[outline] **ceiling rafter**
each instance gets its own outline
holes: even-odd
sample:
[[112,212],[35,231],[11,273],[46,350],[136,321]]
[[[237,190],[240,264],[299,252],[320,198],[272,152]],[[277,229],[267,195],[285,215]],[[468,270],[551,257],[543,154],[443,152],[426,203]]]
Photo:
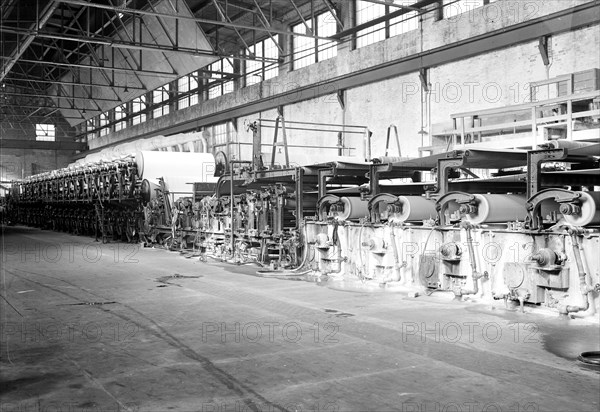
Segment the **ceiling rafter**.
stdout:
[[162,45],[146,43],[121,41],[106,37],[96,37],[82,36],[58,34],[50,32],[40,31],[32,32],[31,30],[14,27],[4,26],[0,28],[0,32],[4,32],[16,34],[30,35],[34,32],[37,37],[44,38],[96,44],[118,48],[138,50],[157,51],[166,51],[187,54],[195,56],[202,56],[223,57],[232,58],[240,60],[254,60],[277,63],[277,59],[262,57],[251,57],[243,55],[237,55],[233,56],[228,54],[220,53],[209,50],[204,50],[185,47],[174,47]]
[[294,33],[287,30],[273,29],[266,29],[258,27],[241,24],[233,22],[213,20],[201,18],[182,15],[178,15],[163,13],[157,13],[145,10],[137,9],[131,9],[126,7],[110,6],[102,4],[93,3],[82,0],[60,0],[61,2],[83,6],[101,8],[107,9],[122,13],[150,15],[151,16],[194,21],[200,23],[218,25],[231,28],[244,29],[252,31],[270,31],[274,33],[293,36],[307,37],[322,40],[330,41],[335,39],[299,33]]
[[6,63],[2,65],[2,69],[0,72],[0,82],[8,74],[16,62],[30,46],[36,36],[35,33],[38,30],[43,28],[45,24],[54,12],[58,6],[58,2],[53,2],[48,4],[35,24],[30,27],[30,33],[26,34],[26,38],[20,43],[16,47]]

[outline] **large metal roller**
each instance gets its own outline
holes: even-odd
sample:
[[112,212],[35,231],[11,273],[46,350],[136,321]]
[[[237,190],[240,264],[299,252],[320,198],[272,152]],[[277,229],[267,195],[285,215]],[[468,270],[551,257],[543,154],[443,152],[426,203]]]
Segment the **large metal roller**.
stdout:
[[155,179],[166,176],[186,176],[191,178],[191,182],[216,182],[218,179],[214,177],[215,165],[215,160],[213,155],[209,153],[173,152],[151,151],[141,151],[136,154],[136,162],[138,170],[138,174],[140,178]]
[[141,196],[143,205],[146,205],[157,198],[157,191],[160,187],[158,181],[151,179],[143,179],[141,185]]
[[526,197],[521,195],[501,194],[474,194],[475,200],[475,205],[462,205],[460,211],[465,214],[467,220],[472,224],[495,223],[501,223],[519,221],[523,221],[527,218],[526,201]]
[[418,196],[398,196],[398,204],[394,204],[388,205],[388,222],[421,222],[428,219],[435,219],[437,216],[437,212],[435,206],[435,202],[424,197]]
[[596,225],[600,223],[600,192],[574,192],[580,195],[580,197],[577,202],[569,203],[564,203],[560,205],[560,211],[563,215],[566,222],[571,225],[578,226]]
[[354,220],[368,216],[368,202],[358,197],[342,197],[340,200],[340,204],[338,209],[335,215],[336,219],[343,221],[350,220]]

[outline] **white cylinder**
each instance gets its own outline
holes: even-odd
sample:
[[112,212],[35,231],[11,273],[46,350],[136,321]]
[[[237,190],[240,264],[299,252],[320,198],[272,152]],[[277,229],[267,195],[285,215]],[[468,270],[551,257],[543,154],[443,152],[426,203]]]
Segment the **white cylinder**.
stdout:
[[197,179],[197,176],[165,176],[164,179],[166,190],[173,194],[175,198],[180,197],[187,196],[192,194],[194,190],[194,183],[199,182]]
[[400,210],[389,215],[388,221],[393,222],[410,222],[423,221],[429,219],[435,219],[437,216],[437,212],[435,206],[435,202],[426,198],[419,196],[399,196],[398,201],[400,204]]
[[362,218],[368,215],[368,201],[363,200],[358,197],[342,197],[340,200],[343,206],[343,210],[338,213],[336,217],[337,219],[342,221],[351,220]]
[[150,151],[143,151],[136,154],[136,161],[138,169],[138,175],[140,178],[153,179],[170,176],[184,176],[190,178],[192,182],[215,182],[219,179],[214,177],[215,165],[215,160],[213,155],[209,153],[170,152]]
[[517,221],[523,221],[527,218],[526,201],[526,197],[521,195],[499,194],[474,194],[477,209],[474,213],[466,214],[466,219],[472,224],[495,223],[501,223]]
[[600,192],[578,192],[581,196],[578,203],[579,209],[577,213],[569,214],[563,214],[565,220],[568,224],[576,226],[583,226],[600,224]]

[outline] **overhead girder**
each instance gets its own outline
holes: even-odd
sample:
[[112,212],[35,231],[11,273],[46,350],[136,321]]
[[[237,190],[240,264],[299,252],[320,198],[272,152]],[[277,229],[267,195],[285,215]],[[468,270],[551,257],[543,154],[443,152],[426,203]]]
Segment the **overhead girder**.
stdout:
[[20,43],[17,46],[13,51],[5,64],[4,63],[0,72],[0,82],[8,74],[16,62],[29,47],[35,38],[36,37],[35,32],[44,27],[45,24],[54,12],[58,6],[59,2],[50,2],[42,12],[38,20],[30,29],[30,33],[26,33],[26,38]]
[[[45,62],[33,60],[25,59],[20,59],[21,62],[33,64],[69,67],[74,67],[94,69],[102,69],[109,70],[117,72],[136,72],[141,75],[148,76],[155,76],[176,78],[178,75],[174,73],[160,71],[144,70],[137,70],[129,68],[113,67],[90,65],[75,63],[66,63],[50,61],[51,62]],[[0,59],[5,59],[5,58],[0,56]]]
[[101,8],[122,13],[146,15],[157,17],[161,17],[174,19],[189,20],[204,24],[209,24],[232,28],[243,29],[254,31],[260,31],[269,32],[291,36],[307,37],[322,40],[331,41],[331,38],[317,36],[301,33],[295,33],[287,30],[283,30],[272,28],[267,29],[263,28],[236,23],[228,21],[223,21],[213,20],[195,17],[154,12],[146,10],[132,9],[125,7],[112,6],[101,4],[93,3],[81,0],[59,0],[64,3],[90,7]]
[[[152,51],[164,51],[180,53],[196,56],[201,56],[224,57],[241,60],[253,60],[277,63],[278,59],[263,57],[252,57],[244,55],[232,55],[206,50],[184,47],[176,47],[156,44],[136,42],[121,41],[106,37],[94,37],[58,34],[50,32],[38,31],[34,34],[40,38],[44,38],[96,44],[117,48]],[[13,27],[1,26],[0,32],[28,35],[35,33],[30,30]]]
[[[75,82],[56,80],[36,78],[22,79],[12,77],[8,78],[5,78],[5,81],[10,82],[31,82],[36,83],[55,84],[59,84],[69,86],[77,86],[81,85],[81,82]],[[83,85],[87,86],[100,87],[120,89],[124,89],[126,86],[122,85],[95,83],[86,83]],[[135,86],[131,85],[126,87],[131,90],[147,90],[144,88]]]

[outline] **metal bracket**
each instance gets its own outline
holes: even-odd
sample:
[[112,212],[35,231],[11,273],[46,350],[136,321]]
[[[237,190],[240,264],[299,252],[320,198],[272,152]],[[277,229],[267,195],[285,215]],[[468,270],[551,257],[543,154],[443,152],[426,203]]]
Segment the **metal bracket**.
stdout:
[[387,193],[383,193],[375,196],[369,200],[368,205],[369,214],[371,223],[379,223],[381,218],[379,214],[379,204],[383,203],[390,204],[394,204],[398,202],[398,196],[392,195]]
[[447,205],[452,201],[462,205],[475,205],[475,196],[468,193],[460,192],[451,192],[441,196],[436,202],[436,208],[438,215],[439,222],[443,224],[445,222],[442,218],[447,208]]
[[534,150],[528,151],[527,158],[527,198],[530,199],[541,190],[541,164],[545,162],[554,161],[559,161],[564,159],[567,157],[568,153],[567,149],[544,149],[542,150]]
[[327,218],[327,207],[340,202],[341,198],[335,195],[327,195],[320,197],[317,203],[317,212],[320,220],[324,222]]
[[548,189],[540,191],[528,198],[526,206],[529,214],[529,228],[534,230],[541,229],[543,220],[541,213],[541,205],[546,200],[551,199],[558,203],[564,203],[573,202],[580,198],[581,195],[565,189],[557,189]]
[[448,191],[449,181],[448,183],[449,171],[452,169],[460,168],[464,166],[466,162],[466,157],[454,157],[452,158],[438,159],[437,176],[437,185],[436,189],[433,194],[444,196]]

